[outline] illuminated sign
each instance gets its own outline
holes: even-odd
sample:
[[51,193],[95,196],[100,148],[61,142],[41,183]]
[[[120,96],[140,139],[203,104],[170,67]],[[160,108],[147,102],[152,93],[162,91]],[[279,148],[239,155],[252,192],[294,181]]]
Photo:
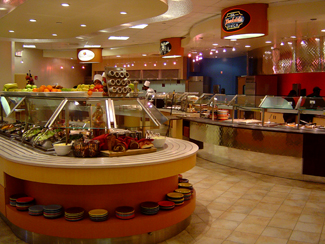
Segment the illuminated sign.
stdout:
[[248,25],[250,21],[250,16],[246,11],[238,9],[234,9],[227,11],[224,15],[222,21],[222,27],[224,31],[229,32],[236,31],[242,29]]
[[95,56],[95,53],[93,51],[84,49],[84,50],[79,51],[78,55],[78,59],[81,61],[88,61],[92,60]]

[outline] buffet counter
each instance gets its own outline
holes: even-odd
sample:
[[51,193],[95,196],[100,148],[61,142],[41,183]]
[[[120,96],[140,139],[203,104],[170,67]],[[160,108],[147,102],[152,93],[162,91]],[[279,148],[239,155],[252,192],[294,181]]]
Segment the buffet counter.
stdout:
[[[122,241],[133,243],[151,243],[160,242],[175,235],[187,227],[191,214],[195,208],[195,193],[192,199],[170,211],[161,211],[155,215],[149,216],[138,213],[140,202],[151,201],[157,202],[164,200],[167,193],[172,192],[178,187],[178,174],[187,171],[195,166],[198,147],[193,143],[182,140],[167,138],[164,147],[152,153],[112,158],[108,157],[86,158],[65,157],[42,154],[10,140],[0,137],[0,214],[10,226],[17,236],[29,243],[64,243],[71,238],[77,238],[76,243],[90,243],[99,239],[110,239],[111,243]],[[72,223],[63,218],[53,219],[47,219],[41,216],[30,216],[28,212],[18,211],[9,204],[10,195],[22,193],[32,196],[36,199],[36,203],[42,205],[59,204],[66,208],[80,206],[87,212],[92,209],[101,208],[107,209],[110,214],[109,220],[102,222],[93,222],[88,219]],[[114,216],[114,210],[120,206],[133,206],[136,210],[136,218],[127,221],[118,219]]]
[[257,125],[248,125],[200,118],[182,117],[183,131],[183,136],[201,147],[198,156],[214,162],[255,172],[268,174],[287,178],[312,181],[320,182],[324,182],[325,171],[323,149],[325,146],[325,129],[311,129],[303,128],[299,129],[290,127],[272,127]]

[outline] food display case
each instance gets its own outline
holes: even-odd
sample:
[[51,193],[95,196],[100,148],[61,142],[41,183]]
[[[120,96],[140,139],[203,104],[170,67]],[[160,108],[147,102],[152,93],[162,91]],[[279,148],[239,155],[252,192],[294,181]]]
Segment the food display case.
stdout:
[[200,98],[198,97],[199,93],[197,92],[184,92],[182,96],[179,98],[181,106],[181,111],[187,112],[190,113],[196,112],[195,108],[194,107],[194,103]]
[[136,98],[82,97],[84,96],[68,97],[69,93],[56,94],[56,96],[49,96],[32,93],[12,93],[1,92],[1,122],[0,133],[5,136],[22,142],[31,146],[48,152],[53,150],[53,143],[71,142],[71,138],[75,139],[77,134],[82,134],[87,138],[91,139],[95,137],[108,132],[108,130],[124,130],[140,138],[147,129],[158,127],[168,120],[165,116],[161,114],[153,104],[144,99]]
[[209,116],[209,102],[214,95],[214,94],[207,93],[203,93],[197,100],[194,104],[194,107],[197,112],[200,113],[200,117],[203,117],[208,118]]

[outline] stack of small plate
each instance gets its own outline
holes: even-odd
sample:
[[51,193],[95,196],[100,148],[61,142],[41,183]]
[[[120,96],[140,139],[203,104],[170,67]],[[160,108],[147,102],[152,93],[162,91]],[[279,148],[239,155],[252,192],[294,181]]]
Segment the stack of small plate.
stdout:
[[140,204],[140,209],[142,214],[149,215],[154,215],[158,213],[159,211],[159,204],[156,202],[144,202]]
[[184,195],[184,200],[186,201],[191,199],[191,197],[192,193],[190,189],[184,188],[179,188],[175,190],[175,192],[180,193]]
[[108,211],[104,209],[94,209],[88,212],[91,220],[97,222],[106,221],[108,218]]
[[161,201],[159,202],[158,202],[160,210],[171,210],[175,208],[175,203],[171,201]]
[[180,179],[179,178],[179,183],[189,183],[189,180],[184,178]]
[[38,216],[43,215],[44,206],[42,205],[35,205],[30,207],[29,207],[28,211],[29,215],[34,216]]
[[83,219],[84,217],[84,209],[80,207],[72,207],[65,210],[65,220],[70,221],[79,221]]
[[168,193],[167,196],[167,200],[170,201],[174,202],[176,206],[182,205],[184,202],[184,198],[183,194],[175,192],[170,192],[172,193]]
[[46,218],[53,219],[61,217],[61,216],[63,213],[63,209],[61,205],[48,205],[44,207],[43,217],[44,216]]
[[25,194],[13,194],[15,195],[11,195],[10,198],[10,205],[14,207],[16,207],[16,201],[18,198],[27,197],[27,195]]
[[185,188],[191,190],[192,193],[193,191],[193,185],[190,183],[180,183],[178,184],[179,188]]
[[127,220],[127,219],[131,219],[135,217],[135,209],[133,207],[127,206],[122,206],[117,208],[116,207],[115,213],[117,218]]
[[20,211],[28,211],[28,208],[34,205],[35,203],[35,199],[32,197],[23,197],[16,199],[16,209]]

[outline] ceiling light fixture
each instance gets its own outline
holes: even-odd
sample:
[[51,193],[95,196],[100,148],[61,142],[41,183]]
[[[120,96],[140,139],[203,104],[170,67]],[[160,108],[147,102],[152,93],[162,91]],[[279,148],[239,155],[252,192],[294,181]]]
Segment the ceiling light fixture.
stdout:
[[131,64],[131,66],[134,66],[134,64]]
[[142,56],[147,56],[147,54],[142,54]]
[[219,46],[218,45],[217,43],[215,43],[211,45],[215,46]]
[[320,39],[319,38],[315,38],[315,41],[320,41]]
[[232,35],[227,37],[224,37],[224,39],[245,39],[259,37],[266,35],[263,33],[251,33],[249,34]]
[[250,48],[252,46],[248,45],[245,45],[246,48]]
[[236,39],[230,39],[230,41],[234,42],[238,40]]
[[79,25],[82,27],[86,27],[86,25],[84,24]]
[[283,46],[284,44],[284,42],[281,42],[280,45]]
[[269,44],[273,42],[270,41],[265,41],[265,43]]
[[74,69],[76,67],[73,66],[70,68]]
[[15,32],[13,30],[9,30],[10,34],[11,33]]
[[124,11],[121,11],[120,14],[125,15],[128,13]]
[[147,27],[149,25],[147,24],[142,24],[138,25],[132,26],[129,28],[139,29],[143,29]]
[[215,53],[218,53],[218,50],[216,50]]
[[52,36],[57,36],[57,34],[52,34]]
[[228,51],[224,48],[223,51],[224,52]]
[[61,6],[65,7],[69,7],[70,5],[67,3],[62,3]]
[[191,57],[192,56],[190,52],[188,55],[188,57]]
[[292,45],[292,42],[288,42],[289,45]]
[[122,57],[119,55],[115,56],[118,57]]
[[210,51],[210,55],[213,55],[213,53],[214,52]]
[[7,8],[1,7],[0,10],[1,11],[7,10]]
[[164,66],[166,66],[166,63],[164,63]]
[[36,46],[34,45],[29,45],[27,44],[22,46],[25,48],[36,48]]
[[173,62],[174,65],[176,65],[176,62]]
[[111,36],[107,39],[112,40],[127,40],[130,38],[126,36]]
[[102,46],[100,45],[84,45],[84,48],[99,48]]
[[154,66],[156,66],[156,63],[154,63]]
[[182,57],[182,55],[172,55],[168,56],[164,56],[161,58],[175,58]]
[[325,32],[325,29],[322,29],[321,32]]
[[32,22],[36,22],[36,19],[31,19],[28,21]]
[[290,38],[294,38],[293,39],[297,37],[293,35],[294,36],[290,36]]
[[235,46],[234,48],[233,46],[232,51],[236,51]]

